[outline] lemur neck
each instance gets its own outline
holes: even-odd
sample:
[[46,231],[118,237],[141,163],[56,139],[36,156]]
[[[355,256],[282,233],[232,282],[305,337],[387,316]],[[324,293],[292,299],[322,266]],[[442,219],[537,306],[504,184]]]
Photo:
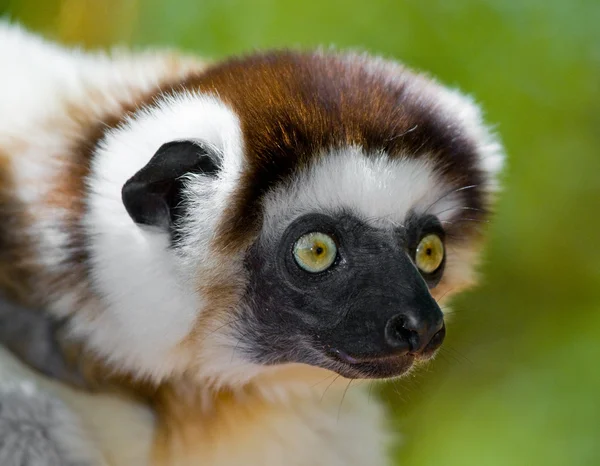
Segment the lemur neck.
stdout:
[[[263,374],[243,387],[218,389],[214,390],[191,386],[190,392],[177,384],[167,383],[158,390],[153,400],[157,416],[157,421],[152,454],[155,466],[164,466],[174,464],[212,464],[216,465],[243,464],[282,464],[283,457],[295,457],[285,449],[291,449],[305,443],[296,439],[314,436],[317,430],[332,434],[328,429],[336,430],[336,422],[332,422],[339,413],[340,406],[344,399],[346,390],[351,382],[328,371],[300,365],[289,365]],[[354,391],[346,401],[349,407],[355,402],[350,399],[358,393]],[[271,456],[280,450],[284,452],[281,460]],[[281,435],[284,431],[298,435]]]
[[[351,381],[325,370],[303,365],[287,365],[267,370],[243,385],[214,387],[207,381],[184,378],[173,378],[154,386],[125,375],[116,375],[100,365],[94,367],[88,365],[88,375],[101,393],[117,392],[121,398],[140,401],[151,408],[155,422],[152,437],[151,466],[166,466],[176,464],[212,464],[216,465],[245,464],[278,465],[282,462],[269,456],[277,452],[286,457],[295,457],[285,449],[292,449],[305,444],[297,438],[311,439],[318,432],[324,432],[327,437],[335,438],[339,429],[338,416],[357,409],[357,396],[363,388],[357,381],[349,391]],[[280,435],[283,431],[299,435]]]

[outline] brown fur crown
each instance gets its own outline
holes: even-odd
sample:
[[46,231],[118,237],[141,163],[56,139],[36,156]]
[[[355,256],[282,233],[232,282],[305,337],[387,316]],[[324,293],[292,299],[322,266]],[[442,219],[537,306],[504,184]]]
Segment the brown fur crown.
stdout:
[[[176,87],[215,94],[233,109],[240,118],[247,162],[244,175],[231,204],[233,208],[222,230],[224,245],[244,246],[252,237],[249,230],[257,231],[259,224],[259,203],[263,195],[275,185],[287,179],[300,168],[324,151],[350,145],[360,145],[368,155],[383,151],[391,156],[430,157],[440,175],[460,186],[474,186],[465,196],[465,203],[476,216],[484,213],[485,174],[479,169],[476,145],[449,114],[440,111],[431,90],[432,83],[426,78],[400,66],[366,56],[329,53],[308,53],[280,51],[229,60],[185,80]],[[415,88],[422,88],[422,94],[413,92]]]

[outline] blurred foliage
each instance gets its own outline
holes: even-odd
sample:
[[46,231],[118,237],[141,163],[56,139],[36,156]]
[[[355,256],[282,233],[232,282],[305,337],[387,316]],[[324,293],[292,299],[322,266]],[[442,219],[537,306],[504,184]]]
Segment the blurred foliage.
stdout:
[[397,453],[402,464],[414,466],[600,465],[600,0],[371,0],[253,0],[0,0],[0,13],[6,13],[34,29],[60,41],[92,47],[119,44],[172,46],[215,57],[266,47],[330,45],[359,48],[400,59],[474,95],[481,102],[505,142],[509,158],[504,190],[482,272],[482,286],[455,301],[449,340],[439,358],[415,376],[395,383],[382,391],[395,413],[396,426],[405,441]]

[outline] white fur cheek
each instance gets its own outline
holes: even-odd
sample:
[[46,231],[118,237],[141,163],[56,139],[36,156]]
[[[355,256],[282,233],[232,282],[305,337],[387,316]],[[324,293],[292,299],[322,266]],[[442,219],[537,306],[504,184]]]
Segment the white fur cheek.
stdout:
[[187,335],[201,306],[199,298],[190,290],[184,288],[174,256],[168,252],[168,238],[163,234],[143,230],[132,222],[121,203],[116,200],[96,195],[91,198],[87,226],[93,240],[90,246],[92,266],[92,281],[95,289],[102,296],[104,309],[87,326],[75,319],[76,329],[88,333],[89,342],[98,351],[116,362],[144,372],[155,373],[157,366],[169,366],[164,360],[172,349]]
[[[121,200],[121,190],[126,181],[147,163],[162,144],[179,139],[198,139],[207,142],[223,153],[224,162],[240,159],[239,125],[236,116],[214,97],[184,94],[164,100],[131,120],[123,128],[110,132],[95,156],[88,182],[89,195],[84,223],[90,242],[92,283],[102,300],[102,308],[92,319],[88,316],[74,316],[74,333],[83,335],[94,349],[114,364],[159,379],[180,363],[172,350],[188,335],[204,305],[196,290],[202,254],[190,248],[186,252],[187,257],[180,257],[169,249],[169,239],[166,234],[142,228],[131,220]],[[213,228],[198,229],[195,244],[206,243],[214,233]],[[220,212],[205,213],[200,210],[193,213],[213,224]],[[208,202],[222,198],[220,189],[208,189]],[[192,182],[203,184],[203,177],[199,177]],[[229,167],[226,172],[236,171]]]

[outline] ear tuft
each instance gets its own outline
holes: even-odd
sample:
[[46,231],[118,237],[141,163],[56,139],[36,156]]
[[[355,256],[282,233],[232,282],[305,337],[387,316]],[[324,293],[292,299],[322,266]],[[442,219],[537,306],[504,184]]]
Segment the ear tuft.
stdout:
[[169,232],[176,218],[179,205],[182,199],[183,182],[182,177],[188,174],[193,173],[215,176],[219,170],[216,154],[197,141],[181,140],[163,144],[148,163],[124,184],[122,191],[122,201],[128,213],[135,223],[157,227]]

